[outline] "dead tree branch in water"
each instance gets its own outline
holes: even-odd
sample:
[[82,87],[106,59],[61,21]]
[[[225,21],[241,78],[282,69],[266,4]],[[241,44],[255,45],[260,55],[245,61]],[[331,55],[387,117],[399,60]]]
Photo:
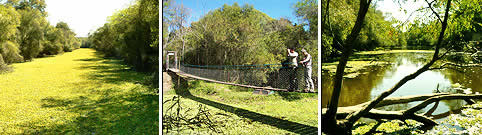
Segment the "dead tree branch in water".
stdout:
[[[439,93],[434,94],[413,96],[409,96],[393,98],[388,98],[380,102],[376,107],[380,107],[397,104],[402,104],[419,101],[423,101],[422,102],[410,108],[405,110],[395,111],[385,111],[376,109],[372,109],[362,117],[373,119],[383,119],[392,120],[396,119],[403,120],[410,119],[415,120],[422,123],[426,126],[430,126],[437,125],[435,121],[425,116],[415,113],[421,110],[432,103],[437,102],[443,100],[452,100],[461,99],[465,100],[476,99],[482,99],[482,94],[457,94]],[[363,108],[368,102],[352,106],[344,107],[339,107],[336,115],[338,119],[345,119],[348,115],[353,113]],[[326,108],[322,108],[322,115],[326,114]],[[473,102],[468,102],[468,104],[473,104]]]

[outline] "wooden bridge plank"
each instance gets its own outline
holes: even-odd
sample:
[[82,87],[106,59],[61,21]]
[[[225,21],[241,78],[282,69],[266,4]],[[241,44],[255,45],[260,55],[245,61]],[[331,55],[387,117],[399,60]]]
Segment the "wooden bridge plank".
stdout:
[[[290,92],[286,89],[275,88],[269,87],[263,87],[247,85],[232,83],[220,81],[210,79],[197,76],[190,74],[185,73],[177,69],[168,69],[168,71],[175,73],[179,76],[183,77],[184,78],[192,78],[205,81],[217,83],[222,84],[237,86],[248,88],[259,89],[270,90],[275,91]],[[318,93],[316,92],[301,92],[304,93]]]

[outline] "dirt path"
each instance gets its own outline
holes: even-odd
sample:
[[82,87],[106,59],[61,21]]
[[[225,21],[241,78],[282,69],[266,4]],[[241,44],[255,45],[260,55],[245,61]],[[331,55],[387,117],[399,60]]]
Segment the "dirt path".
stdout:
[[163,83],[162,86],[163,87],[162,90],[163,94],[168,91],[171,90],[172,84],[172,77],[166,72],[162,72]]

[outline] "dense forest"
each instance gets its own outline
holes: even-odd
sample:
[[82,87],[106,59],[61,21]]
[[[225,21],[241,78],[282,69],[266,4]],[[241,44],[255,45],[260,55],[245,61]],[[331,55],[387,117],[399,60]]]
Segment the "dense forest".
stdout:
[[[318,54],[317,43],[318,35],[317,30],[318,26],[317,19],[318,15],[316,10],[318,5],[316,0],[302,0],[291,6],[295,9],[296,16],[300,19],[300,23],[294,23],[285,18],[275,19],[258,10],[252,5],[245,5],[241,6],[236,3],[229,5],[226,4],[219,8],[210,11],[204,15],[197,21],[193,22],[188,26],[186,22],[190,14],[188,9],[171,1],[163,2],[163,33],[162,37],[164,50],[177,51],[180,55],[181,64],[204,65],[250,65],[280,63],[286,58],[286,48],[292,47],[299,53],[304,47],[313,57],[313,63],[317,63],[318,59]],[[314,71],[318,70],[315,67]]]
[[159,68],[158,67],[159,60],[158,58],[159,50],[158,46],[159,42],[159,0],[137,0],[134,4],[126,8],[115,13],[108,18],[108,22],[94,32],[89,34],[88,39],[84,40],[83,47],[90,47],[95,49],[104,53],[106,57],[112,57],[124,59],[124,62],[133,67],[136,71],[145,72],[152,72],[153,84],[158,84],[159,73],[158,72]]
[[69,28],[68,24],[64,22],[60,22],[55,25],[51,25],[46,18],[48,14],[44,11],[46,5],[44,0],[9,0],[5,1],[0,1],[0,33],[2,33],[0,36],[0,71],[9,69],[7,65],[10,64],[20,62],[30,61],[35,58],[59,54],[65,52],[70,52],[75,49],[79,48],[81,44],[79,39],[75,37],[75,33]]
[[[355,51],[377,50],[388,49],[433,49],[435,43],[437,39],[437,35],[440,31],[439,21],[441,18],[434,15],[426,14],[427,12],[431,12],[431,8],[427,7],[418,9],[413,13],[405,13],[415,21],[404,20],[400,21],[380,11],[375,9],[378,5],[375,4],[369,7],[364,24],[356,41],[357,46],[354,46]],[[343,42],[347,37],[351,29],[355,22],[358,9],[359,1],[339,0],[324,0],[321,5],[324,13],[322,17],[322,56],[323,61],[331,61],[340,56]],[[451,14],[448,23],[447,34],[445,38],[451,43],[443,43],[452,45],[454,49],[459,51],[473,47],[460,45],[472,41],[480,41],[482,36],[479,31],[482,30],[482,19],[480,7],[474,7],[481,1],[473,0],[464,0],[462,1],[454,1],[454,7],[450,9]],[[411,14],[423,13],[427,16],[416,16]],[[438,8],[441,6],[440,1],[432,8]],[[328,6],[331,8],[326,8]]]

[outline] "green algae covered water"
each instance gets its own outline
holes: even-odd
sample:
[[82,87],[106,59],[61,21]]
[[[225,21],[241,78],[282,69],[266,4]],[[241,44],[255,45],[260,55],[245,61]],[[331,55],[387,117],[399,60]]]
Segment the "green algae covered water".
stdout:
[[[356,105],[370,100],[374,98],[384,91],[394,86],[399,80],[420,68],[431,59],[433,53],[413,52],[407,53],[398,53],[374,55],[358,55],[353,59],[364,58],[377,57],[377,60],[382,60],[391,63],[383,66],[372,66],[361,70],[359,75],[353,78],[344,78],[343,87],[340,97],[339,106],[347,106]],[[398,97],[414,95],[430,94],[436,92],[437,86],[440,92],[461,93],[467,92],[476,93],[482,93],[482,80],[480,77],[482,74],[482,68],[479,67],[475,68],[468,68],[453,70],[454,69],[433,70],[427,71],[423,73],[416,78],[408,82],[395,92],[388,97]],[[439,121],[451,114],[460,113],[461,107],[466,104],[464,100],[444,100],[439,102],[433,103],[422,110],[418,112],[434,118]],[[322,107],[326,108],[331,97],[331,93],[333,88],[333,77],[325,72],[322,75]],[[421,102],[413,102],[411,103],[387,106],[378,109],[389,110],[404,110]],[[471,61],[469,55],[450,55],[447,59],[453,62],[466,62]]]

